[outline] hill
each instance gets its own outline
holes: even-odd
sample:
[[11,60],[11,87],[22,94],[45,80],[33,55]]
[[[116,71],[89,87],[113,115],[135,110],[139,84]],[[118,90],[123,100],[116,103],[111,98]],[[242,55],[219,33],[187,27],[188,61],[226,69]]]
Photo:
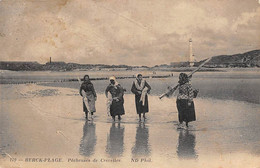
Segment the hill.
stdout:
[[[0,70],[27,71],[61,71],[84,70],[88,70],[92,69],[97,70],[126,70],[139,69],[139,70],[143,69],[158,70],[169,70],[173,68],[189,67],[189,62],[180,62],[172,63],[169,65],[165,64],[159,65],[153,66],[155,67],[139,66],[117,65],[94,64],[79,64],[75,63],[55,62],[49,62],[45,64],[40,64],[36,62],[29,62],[7,61],[0,61]],[[213,68],[217,68],[240,67],[260,67],[260,50],[254,50],[242,54],[226,55],[213,56],[211,60],[204,67]],[[194,63],[195,67],[200,65],[204,60]]]
[[[207,67],[260,67],[260,50],[254,50],[242,54],[226,55],[213,56],[211,60],[204,66]],[[205,60],[203,60],[195,64],[197,66]]]

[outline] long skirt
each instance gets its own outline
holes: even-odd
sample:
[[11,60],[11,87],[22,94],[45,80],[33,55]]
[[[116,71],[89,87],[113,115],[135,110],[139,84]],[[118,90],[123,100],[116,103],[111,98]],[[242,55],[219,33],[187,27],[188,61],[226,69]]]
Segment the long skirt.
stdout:
[[144,105],[143,106],[142,101],[140,102],[141,95],[135,95],[135,99],[136,109],[137,114],[146,113],[150,112],[149,111],[148,101],[148,97],[146,94],[145,99]]
[[83,97],[83,110],[85,113],[88,112],[92,112],[92,113],[96,112],[95,103],[95,98],[93,94],[89,94],[91,95],[87,95],[84,99]]
[[114,100],[113,100],[111,105],[110,108],[110,115],[113,116],[119,115],[123,115],[125,114],[124,105],[124,101],[122,100],[118,101],[118,102]]
[[194,102],[192,101],[190,106],[188,106],[188,100],[186,99],[177,99],[176,103],[177,103],[178,114],[179,122],[182,123],[183,121],[188,122],[195,121],[196,119],[194,104]]

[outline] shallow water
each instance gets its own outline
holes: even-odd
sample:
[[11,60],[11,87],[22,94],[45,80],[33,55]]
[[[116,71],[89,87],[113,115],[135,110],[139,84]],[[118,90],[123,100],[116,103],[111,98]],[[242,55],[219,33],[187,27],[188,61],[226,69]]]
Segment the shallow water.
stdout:
[[[77,153],[82,156],[87,157],[109,157],[113,158],[130,157],[142,157],[153,158],[159,156],[164,159],[177,158],[197,159],[200,155],[227,153],[247,152],[258,155],[260,154],[260,135],[258,130],[260,129],[260,106],[257,104],[236,101],[199,98],[195,100],[195,105],[197,121],[191,123],[189,130],[177,130],[178,117],[175,98],[158,100],[158,96],[149,96],[149,106],[150,110],[147,114],[148,119],[144,122],[138,122],[138,117],[135,110],[134,94],[125,94],[125,108],[126,114],[122,116],[122,121],[113,122],[111,118],[106,115],[105,97],[104,94],[98,94],[98,100],[96,103],[97,112],[95,113],[94,122],[85,122],[84,115],[82,111],[82,102],[80,96],[76,94],[78,90],[63,91],[57,88],[56,95],[47,93],[54,88],[44,88],[35,90],[28,85],[25,91],[16,90],[24,96],[18,99],[6,99],[2,101],[2,114],[10,112],[15,114],[20,111],[24,111],[24,115],[28,117],[23,120],[25,125],[29,123],[37,128],[39,123],[34,121],[38,115],[44,122],[48,129],[42,132],[44,136],[52,132],[50,128],[54,127],[62,131],[61,135],[71,140],[76,141],[78,145],[74,144],[73,147],[78,149],[70,152],[65,148],[63,149],[70,154]],[[28,148],[34,143],[39,144],[39,142],[31,139]],[[39,153],[37,146],[30,153]],[[28,149],[25,145],[21,153],[25,153]],[[58,150],[56,154],[62,154],[63,150]],[[9,106],[16,102],[20,102],[15,106]],[[75,132],[70,132],[71,129],[75,129]],[[23,132],[23,128],[18,130]],[[27,136],[25,131],[23,136]]]
[[[198,72],[194,74],[191,82],[195,88],[200,90],[199,97],[212,98],[216,99],[229,100],[234,100],[245,101],[253,103],[260,103],[260,95],[259,97],[260,89],[260,68],[236,68],[234,69],[219,69],[226,72]],[[108,77],[114,75],[117,77],[128,76],[134,76],[138,71],[85,71],[57,72],[42,71],[36,72],[29,72],[2,71],[0,74],[0,79],[1,83],[38,82],[46,82],[41,85],[73,88],[78,89],[80,84],[77,82],[52,82],[55,81],[59,81],[65,79],[76,79],[80,76],[82,78],[85,74],[89,74],[91,78]],[[157,71],[155,75],[174,75],[170,78],[156,79],[145,79],[151,84],[152,88],[151,94],[156,96],[160,95],[165,92],[168,86],[175,86],[177,83],[179,72],[169,72]],[[98,93],[103,93],[108,83],[105,79],[100,81],[92,81]],[[117,81],[123,86],[123,87],[127,89],[126,93],[130,93],[132,83],[133,79],[121,79]],[[154,74],[150,71],[142,71],[142,74],[146,76],[151,76]],[[45,83],[49,81],[53,83]]]
[[[152,87],[152,92],[149,98],[149,106],[150,110],[147,115],[148,119],[144,122],[138,122],[138,117],[135,110],[134,95],[129,92],[132,80],[118,80],[127,90],[124,107],[126,112],[121,122],[114,122],[106,115],[105,97],[103,93],[104,89],[108,83],[104,81],[93,81],[98,94],[98,99],[96,103],[97,110],[93,122],[86,122],[82,108],[82,100],[78,93],[79,84],[75,82],[61,83],[46,83],[47,87],[38,85],[1,85],[0,134],[0,151],[6,159],[8,155],[24,159],[28,157],[62,157],[65,165],[59,167],[70,166],[73,164],[67,162],[65,158],[92,159],[98,159],[99,163],[75,163],[74,167],[158,167],[162,165],[166,167],[189,167],[193,164],[195,168],[211,164],[218,165],[206,167],[245,167],[249,164],[253,167],[259,166],[260,148],[260,128],[259,79],[244,77],[236,77],[230,78],[226,73],[217,78],[194,76],[192,81],[193,86],[200,89],[199,97],[194,100],[197,120],[191,123],[188,130],[177,130],[178,117],[175,97],[159,100],[158,95],[170,84],[176,83],[176,79],[146,79]],[[56,167],[60,164],[45,164],[19,162],[24,167],[32,167],[44,165],[43,167]],[[120,159],[119,163],[110,162],[111,159]],[[132,159],[138,159],[137,164]],[[10,164],[8,159],[5,164]],[[101,162],[101,158],[107,161]]]
[[[198,72],[194,74],[191,82],[193,85],[193,87],[200,90],[199,97],[218,99],[227,100],[235,100],[244,101],[260,104],[260,95],[259,97],[260,89],[260,68],[250,68],[248,69],[220,69],[226,72]],[[44,81],[44,83],[40,83],[41,85],[63,87],[79,89],[79,82],[50,82],[56,80],[58,81],[65,79],[75,79],[78,77],[82,77],[86,74],[89,74],[91,78],[108,77],[114,75],[118,77],[127,76],[132,76],[136,74],[136,71],[94,71],[62,72],[21,72],[5,71],[0,74],[0,79],[2,83],[28,82],[29,81],[40,82]],[[175,86],[177,83],[179,73],[172,71],[173,77],[169,78],[157,79],[151,78],[145,79],[148,81],[152,88],[151,94],[158,96],[165,92],[168,86]],[[104,93],[105,89],[109,82],[105,80],[99,80],[97,81],[92,81],[98,93]],[[127,89],[126,93],[130,93],[132,83],[134,79],[119,79],[118,81],[123,87]],[[155,75],[170,75],[172,72],[164,72],[160,71]],[[153,75],[151,71],[144,71],[143,74],[147,76]]]
[[[257,79],[253,78],[248,79],[240,78],[229,78],[218,76],[218,78],[204,77],[194,77],[191,82],[194,88],[199,89],[198,97],[205,98],[209,98],[227,100],[236,100],[243,101],[260,104],[260,95],[259,97],[260,89],[260,78]],[[174,86],[178,83],[176,78],[166,78],[164,79],[146,79],[146,81],[152,86],[151,95],[159,96],[166,91],[168,86]],[[79,89],[79,82],[56,82],[54,83],[42,83],[41,85],[47,86],[51,86],[72,88]],[[96,90],[96,92],[100,93],[104,93],[106,86],[109,84],[108,81],[92,81]],[[131,87],[134,79],[121,79],[117,81],[127,90],[126,93],[131,95]]]

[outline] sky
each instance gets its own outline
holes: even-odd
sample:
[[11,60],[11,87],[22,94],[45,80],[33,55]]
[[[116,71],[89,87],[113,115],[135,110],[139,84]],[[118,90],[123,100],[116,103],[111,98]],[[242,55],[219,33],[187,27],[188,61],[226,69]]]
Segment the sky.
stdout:
[[44,63],[48,62],[50,57],[55,61],[71,62],[85,64],[111,64],[142,65],[151,66],[181,61],[188,61],[189,53],[189,39],[192,38],[193,52],[197,61],[213,56],[227,54],[233,54],[242,53],[260,48],[260,0],[141,0],[0,0],[0,61],[36,61],[40,63]]

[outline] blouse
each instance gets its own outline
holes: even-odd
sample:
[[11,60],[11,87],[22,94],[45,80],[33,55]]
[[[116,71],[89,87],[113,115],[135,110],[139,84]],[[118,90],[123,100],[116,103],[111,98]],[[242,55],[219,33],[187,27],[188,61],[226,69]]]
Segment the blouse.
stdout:
[[93,97],[97,97],[96,94],[93,84],[90,82],[83,82],[81,85],[80,90],[80,94],[82,97],[82,93],[81,93],[83,89],[86,93],[88,92],[90,92],[95,96]]
[[193,100],[193,95],[194,97],[193,92],[192,85],[190,83],[186,83],[184,84],[179,86],[179,92],[177,98],[178,99],[187,99],[191,101]]

